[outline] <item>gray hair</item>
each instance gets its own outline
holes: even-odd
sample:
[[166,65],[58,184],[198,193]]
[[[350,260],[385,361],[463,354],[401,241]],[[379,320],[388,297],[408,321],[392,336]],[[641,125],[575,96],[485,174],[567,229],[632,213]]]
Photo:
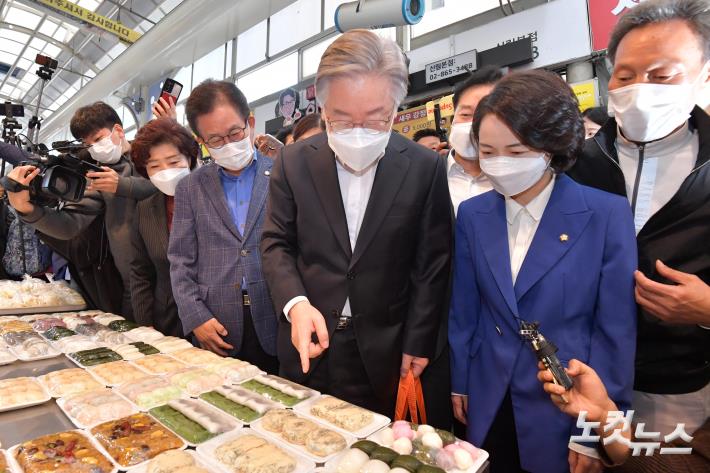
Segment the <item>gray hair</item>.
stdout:
[[406,96],[408,89],[408,71],[407,64],[404,54],[395,42],[381,37],[369,30],[361,29],[354,29],[345,33],[333,42],[326,50],[321,58],[316,77],[316,94],[317,102],[322,106],[326,100],[329,84],[332,79],[374,73],[388,78],[391,84],[391,93],[395,106],[399,106]]
[[608,47],[608,56],[613,64],[619,44],[626,34],[637,28],[652,24],[676,20],[683,20],[692,28],[698,37],[705,59],[710,59],[710,2],[706,0],[647,0],[623,15],[612,32]]

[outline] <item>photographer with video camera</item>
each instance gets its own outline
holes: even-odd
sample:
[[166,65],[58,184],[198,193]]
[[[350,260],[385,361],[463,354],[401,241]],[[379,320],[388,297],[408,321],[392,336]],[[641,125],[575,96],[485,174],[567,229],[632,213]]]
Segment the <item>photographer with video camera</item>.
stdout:
[[[138,175],[130,158],[130,145],[125,136],[120,118],[114,109],[102,101],[77,109],[70,123],[71,134],[86,146],[91,157],[100,164],[102,170],[85,173],[89,183],[82,199],[56,208],[33,203],[29,189],[15,192],[8,189],[9,202],[24,221],[43,234],[58,240],[72,240],[86,231],[98,216],[102,216],[110,250],[123,283],[122,315],[130,317],[132,313],[129,293],[130,283],[130,270],[129,263],[131,251],[130,240],[131,224],[137,201],[152,195],[156,190],[150,181]],[[41,171],[36,165],[17,166],[8,176],[21,186],[29,186]]]

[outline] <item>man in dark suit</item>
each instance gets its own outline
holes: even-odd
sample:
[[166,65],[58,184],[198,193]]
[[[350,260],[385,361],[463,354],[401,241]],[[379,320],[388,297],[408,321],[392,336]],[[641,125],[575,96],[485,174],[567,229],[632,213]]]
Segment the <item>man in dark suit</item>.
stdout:
[[187,119],[198,140],[206,145],[215,163],[201,167],[179,182],[175,195],[175,207],[168,251],[173,292],[185,334],[192,333],[202,347],[222,355],[231,355],[254,364],[273,374],[278,368],[276,357],[276,316],[262,272],[258,245],[260,238],[272,161],[252,149],[254,118],[249,116],[248,102],[240,90],[231,82],[207,80],[193,90],[186,104]]
[[411,371],[418,377],[434,354],[439,323],[447,287],[451,255],[451,214],[444,162],[433,153],[390,131],[395,113],[407,90],[407,70],[404,57],[395,43],[366,30],[353,30],[338,38],[322,56],[316,81],[317,95],[328,131],[283,149],[274,166],[261,248],[264,270],[276,308],[284,314],[279,319],[278,352],[282,375],[314,388],[391,416],[400,377]]

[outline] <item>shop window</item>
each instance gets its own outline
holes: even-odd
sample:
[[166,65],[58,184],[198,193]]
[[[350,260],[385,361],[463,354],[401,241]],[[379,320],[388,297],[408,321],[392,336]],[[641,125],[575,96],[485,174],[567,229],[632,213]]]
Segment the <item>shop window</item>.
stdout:
[[269,54],[272,56],[319,33],[320,32],[321,4],[321,0],[298,0],[270,17],[269,44]]
[[193,66],[193,81],[196,86],[207,79],[213,79],[220,80],[224,79],[225,55],[225,45],[220,45],[220,46],[195,62]]
[[236,71],[240,72],[265,60],[266,56],[267,30],[267,21],[265,20],[238,35],[237,40],[237,48]]
[[320,42],[303,50],[302,65],[303,78],[308,77],[316,74],[320,60],[327,47],[341,35],[337,34],[338,35],[331,36]]
[[294,52],[276,61],[271,62],[265,66],[243,76],[237,78],[237,86],[245,95],[248,101],[252,102],[258,99],[291,86],[298,82],[298,53]]

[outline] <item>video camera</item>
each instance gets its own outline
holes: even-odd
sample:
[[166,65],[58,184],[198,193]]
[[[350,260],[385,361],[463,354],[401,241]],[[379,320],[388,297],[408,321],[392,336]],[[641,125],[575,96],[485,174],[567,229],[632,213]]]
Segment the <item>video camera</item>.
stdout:
[[96,171],[104,171],[100,167],[88,161],[90,156],[85,145],[69,141],[52,142],[53,151],[58,151],[60,155],[51,155],[45,145],[39,145],[39,155],[31,155],[31,159],[20,164],[36,166],[41,172],[30,182],[28,186],[24,186],[6,176],[1,179],[2,184],[9,192],[19,192],[25,190],[29,190],[32,202],[37,205],[46,207],[55,206],[61,202],[77,202],[83,198],[87,186],[86,173]]

